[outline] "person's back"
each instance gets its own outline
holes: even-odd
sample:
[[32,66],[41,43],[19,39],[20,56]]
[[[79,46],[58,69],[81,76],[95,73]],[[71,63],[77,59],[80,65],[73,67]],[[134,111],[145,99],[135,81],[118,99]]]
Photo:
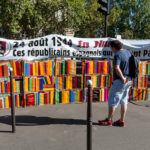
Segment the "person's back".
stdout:
[[[122,72],[125,77],[129,79],[127,80],[131,80],[131,77],[129,75],[129,60],[131,56],[131,53],[127,50],[121,50],[117,52],[114,57],[114,66],[117,65],[119,65]],[[117,74],[115,70],[115,67],[113,73],[114,80],[119,79],[121,78],[117,75]]]

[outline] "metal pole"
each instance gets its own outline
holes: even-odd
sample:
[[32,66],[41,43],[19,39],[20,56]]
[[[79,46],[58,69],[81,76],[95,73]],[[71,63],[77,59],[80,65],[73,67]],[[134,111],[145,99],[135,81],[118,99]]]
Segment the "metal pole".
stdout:
[[12,73],[13,69],[11,68],[9,68],[10,74],[10,89],[11,103],[11,114],[12,128],[12,133],[15,133],[16,131],[16,126],[15,113],[15,106],[14,99],[13,86],[13,80]]
[[108,35],[108,15],[105,15],[105,37],[109,36]]
[[92,81],[90,80],[87,81],[88,89],[88,96],[87,111],[87,150],[92,150],[92,113],[91,98],[91,91]]

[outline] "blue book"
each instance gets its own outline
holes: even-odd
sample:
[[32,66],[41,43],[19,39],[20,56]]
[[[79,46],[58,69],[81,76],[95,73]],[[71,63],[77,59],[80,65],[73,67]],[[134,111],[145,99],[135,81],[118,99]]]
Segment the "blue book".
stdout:
[[56,84],[56,91],[58,88],[58,79],[57,76],[55,80],[57,80],[54,82],[56,82],[55,86]]
[[45,79],[41,78],[41,85],[40,90],[43,90],[44,80]]
[[17,96],[15,94],[15,105],[17,108]]
[[25,76],[28,76],[28,65],[29,64],[25,63]]
[[7,81],[5,79],[4,84],[5,93],[7,93]]
[[70,103],[74,103],[74,92],[72,91],[70,91]]
[[150,93],[148,93],[148,100],[150,100]]
[[99,62],[97,62],[97,74],[98,72],[99,66]]
[[54,75],[54,61],[52,61],[52,75]]

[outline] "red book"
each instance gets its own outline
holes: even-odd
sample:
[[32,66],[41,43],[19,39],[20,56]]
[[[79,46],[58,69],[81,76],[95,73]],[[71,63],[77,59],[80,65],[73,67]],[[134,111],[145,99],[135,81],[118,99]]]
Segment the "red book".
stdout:
[[30,67],[30,75],[33,76],[33,64],[31,62]]
[[48,104],[48,93],[45,93],[45,104]]
[[8,99],[9,101],[9,108],[11,108],[11,97],[9,95]]
[[140,90],[139,88],[138,91],[138,100],[140,100],[140,94],[141,96]]
[[27,95],[27,106],[35,106],[35,95],[34,94],[31,94]]
[[7,93],[10,93],[10,82],[7,82],[6,87],[7,85]]
[[107,74],[109,74],[109,61],[107,61]]
[[19,76],[21,71],[20,69],[20,65],[19,61],[17,61],[15,62],[16,68],[16,72],[17,76]]
[[145,88],[149,87],[148,86],[148,77],[145,77]]
[[83,95],[83,91],[80,91],[80,102],[84,101],[83,100],[82,98],[85,97]]
[[132,89],[130,89],[129,94],[129,99],[132,100]]
[[70,72],[70,68],[69,70],[70,66],[70,62],[68,60],[67,63],[67,74],[71,73]]
[[75,76],[75,90],[77,87],[77,76]]
[[0,66],[0,77],[2,77],[2,66]]

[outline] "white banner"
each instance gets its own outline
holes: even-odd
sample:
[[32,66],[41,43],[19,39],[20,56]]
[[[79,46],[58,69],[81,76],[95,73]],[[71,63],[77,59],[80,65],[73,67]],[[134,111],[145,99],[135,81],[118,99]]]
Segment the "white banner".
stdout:
[[[49,35],[44,37],[28,40],[9,40],[1,38],[0,39],[0,60],[30,60],[43,59],[59,57],[67,57],[86,58],[113,58],[113,54],[109,46],[109,42],[115,39],[111,38],[81,38],[69,37],[58,35]],[[150,40],[120,40],[124,45],[124,49],[128,49],[128,50],[132,51],[135,56],[140,59],[149,59],[150,57]]]

